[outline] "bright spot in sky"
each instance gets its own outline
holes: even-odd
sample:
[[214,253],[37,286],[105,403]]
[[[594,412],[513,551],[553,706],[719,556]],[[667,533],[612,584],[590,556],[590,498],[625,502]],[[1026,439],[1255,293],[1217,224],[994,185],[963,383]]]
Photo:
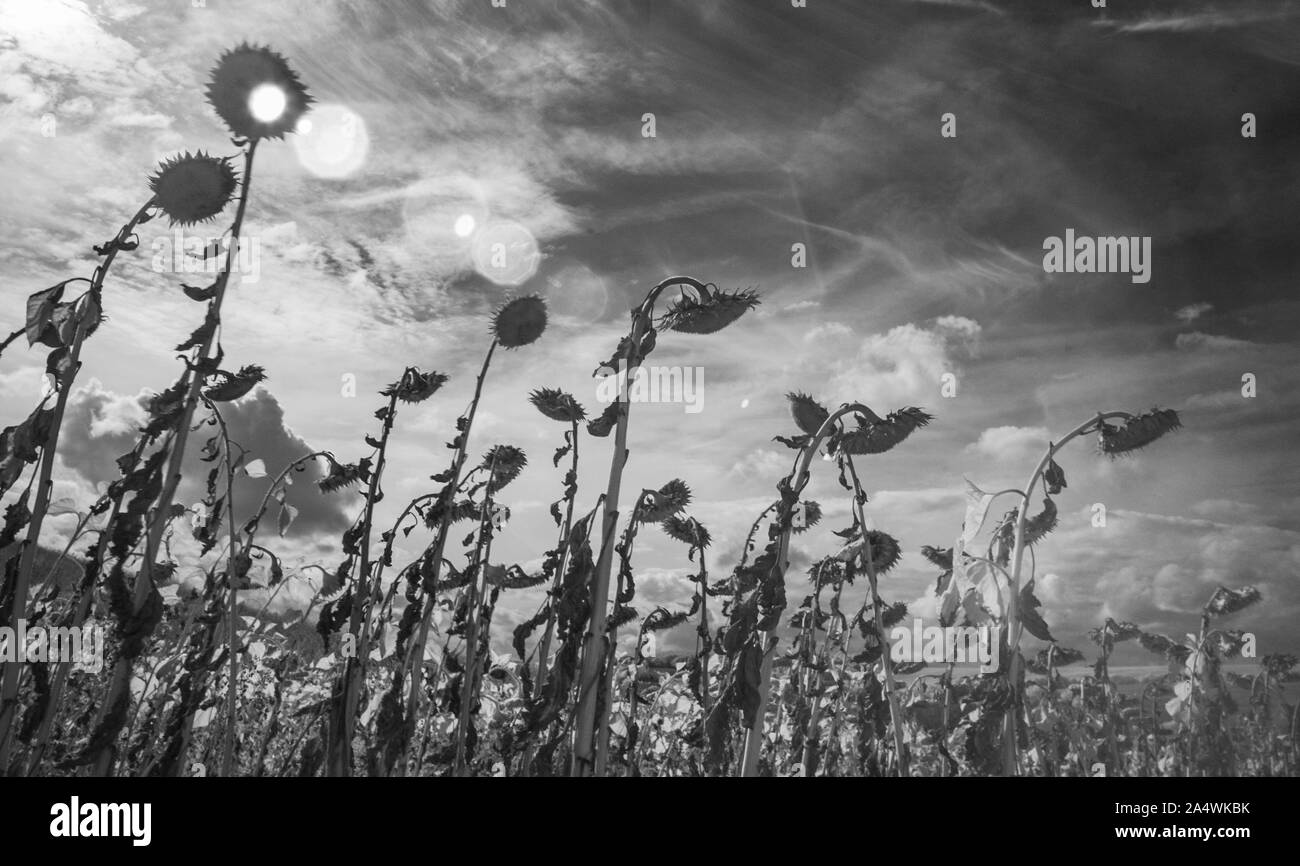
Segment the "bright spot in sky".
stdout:
[[305,135],[310,134],[312,127],[312,123],[310,119],[306,117],[301,117],[295,128],[295,133],[299,135]]
[[254,118],[263,123],[270,123],[278,119],[285,109],[287,102],[285,93],[277,86],[270,84],[262,84],[255,88],[249,96],[249,109]]
[[468,237],[473,233],[477,223],[471,214],[462,214],[456,220],[454,226],[454,231],[457,236],[463,238]]
[[748,408],[749,402],[750,402],[748,398],[744,398],[741,403],[741,409]]
[[303,119],[298,123],[297,134],[292,139],[299,162],[306,170],[319,177],[335,179],[349,176],[364,164],[369,150],[369,137],[365,121],[348,107],[338,104],[324,104],[313,107],[311,120]]

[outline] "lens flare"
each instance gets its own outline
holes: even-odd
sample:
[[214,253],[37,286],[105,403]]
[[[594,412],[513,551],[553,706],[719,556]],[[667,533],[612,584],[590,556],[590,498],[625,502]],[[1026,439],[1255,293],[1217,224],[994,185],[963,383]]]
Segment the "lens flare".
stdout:
[[287,105],[287,97],[283,90],[273,84],[261,84],[250,93],[248,105],[250,113],[258,121],[264,123],[271,123],[278,119],[284,111]]
[[499,285],[518,286],[530,279],[536,273],[541,257],[539,247],[534,237],[524,226],[512,221],[498,220],[487,224],[475,234],[471,250],[475,270],[489,280]]
[[548,307],[555,315],[572,318],[582,322],[595,322],[603,316],[608,302],[608,291],[603,280],[590,267],[573,258],[564,257],[552,262],[548,262],[538,290],[547,298]]
[[337,104],[325,104],[314,107],[310,120],[304,118],[298,125],[293,143],[300,164],[309,172],[319,177],[333,179],[346,177],[357,171],[364,163],[367,157],[370,143],[367,127],[363,119],[348,107]]
[[453,229],[455,234],[459,237],[465,238],[472,235],[476,227],[476,221],[472,214],[462,214],[456,219]]

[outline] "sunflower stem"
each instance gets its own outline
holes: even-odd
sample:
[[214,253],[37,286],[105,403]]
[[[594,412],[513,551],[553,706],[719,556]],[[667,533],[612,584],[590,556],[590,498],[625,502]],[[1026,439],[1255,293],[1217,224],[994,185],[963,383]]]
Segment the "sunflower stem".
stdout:
[[[142,609],[155,587],[153,572],[162,543],[163,532],[171,519],[171,505],[181,479],[182,465],[193,416],[205,378],[200,372],[200,367],[210,354],[220,328],[220,311],[237,258],[240,237],[250,192],[254,159],[259,139],[253,139],[246,149],[238,206],[231,230],[231,239],[222,271],[216,279],[217,290],[208,308],[215,322],[203,343],[195,352],[195,363],[187,367],[187,385],[179,419],[174,424],[163,489],[155,503],[148,525],[144,553],[134,582],[132,604],[136,613]],[[118,656],[106,696],[101,705],[101,716],[127,696],[134,659]],[[112,776],[116,755],[114,743],[110,740],[100,751],[95,761],[95,776]]]
[[[145,219],[154,202],[151,197],[120,230],[109,246],[107,253],[92,275],[90,287],[79,303],[80,308],[64,374],[64,381],[59,383],[53,414],[45,440],[41,445],[41,459],[35,497],[25,539],[19,553],[19,567],[15,584],[11,617],[14,634],[19,631],[19,621],[24,619],[41,534],[52,496],[52,472],[62,423],[75,378],[81,365],[80,356],[91,322],[102,308],[101,292],[104,282],[122,244],[134,234],[135,227]],[[19,679],[23,666],[16,663],[4,665],[3,683],[0,687],[0,773],[7,772],[12,742],[11,731],[18,704]]]
[[1130,419],[1132,415],[1126,412],[1107,412],[1097,414],[1074,428],[1062,438],[1047,448],[1023,489],[1015,526],[1007,626],[1008,649],[1010,654],[1007,676],[1012,693],[1012,704],[1004,714],[1003,729],[1003,774],[1009,776],[1018,775],[1017,723],[1020,699],[1019,684],[1023,664],[1018,649],[1022,626],[1019,615],[1020,583],[1025,546],[1025,532],[1030,501],[1035,487],[1057,453],[1071,440],[1096,428],[1102,421],[1114,418]]

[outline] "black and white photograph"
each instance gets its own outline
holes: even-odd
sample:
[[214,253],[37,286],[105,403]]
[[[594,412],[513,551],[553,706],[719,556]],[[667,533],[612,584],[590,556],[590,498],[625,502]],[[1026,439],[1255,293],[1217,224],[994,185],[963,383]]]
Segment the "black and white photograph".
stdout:
[[[625,823],[649,802],[708,802],[643,780],[606,797],[460,780],[818,778],[887,826],[895,809],[986,800],[993,857],[1057,798],[1096,839],[1171,838],[1232,850],[1300,767],[1300,338],[1300,3],[1289,0],[0,0],[0,797],[43,797],[5,837],[88,851],[158,848],[168,802],[334,801],[349,836],[394,799],[486,797],[526,826],[570,801],[574,823]],[[757,780],[703,798],[758,796],[797,828],[803,807]],[[363,795],[349,777],[388,777]],[[155,777],[194,779],[160,793]]]

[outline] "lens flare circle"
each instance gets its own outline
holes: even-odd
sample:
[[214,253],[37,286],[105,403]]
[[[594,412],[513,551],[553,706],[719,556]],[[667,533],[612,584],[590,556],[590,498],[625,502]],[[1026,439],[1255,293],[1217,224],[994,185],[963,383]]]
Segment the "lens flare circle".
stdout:
[[477,224],[477,222],[472,214],[462,214],[456,220],[453,227],[453,231],[458,237],[467,238],[473,234]]
[[366,123],[355,111],[341,104],[324,104],[313,107],[310,120],[303,119],[298,126],[297,133],[292,140],[298,160],[304,169],[316,176],[329,179],[338,179],[353,175],[365,162],[369,151],[370,141]]
[[485,225],[474,235],[471,253],[475,270],[487,279],[499,285],[518,286],[529,280],[537,271],[541,258],[540,249],[531,232],[521,224],[507,220],[495,220]]

